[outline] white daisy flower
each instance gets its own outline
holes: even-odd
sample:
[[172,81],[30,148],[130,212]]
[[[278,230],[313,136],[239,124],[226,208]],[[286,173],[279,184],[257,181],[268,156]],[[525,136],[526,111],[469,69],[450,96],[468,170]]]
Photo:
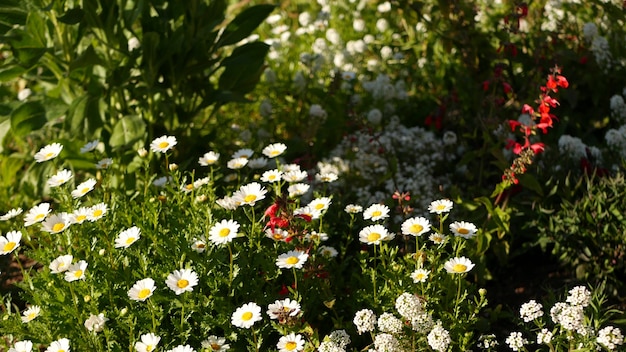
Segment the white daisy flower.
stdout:
[[30,209],[24,218],[25,223],[24,226],[27,227],[39,222],[43,221],[48,215],[51,211],[49,203],[40,203],[40,204]]
[[284,171],[283,169],[284,174],[283,175],[283,180],[284,180],[290,183],[295,183],[300,182],[308,177],[308,175],[306,171],[295,170],[289,171]]
[[109,319],[105,317],[103,313],[101,313],[97,315],[91,314],[88,318],[84,323],[85,328],[89,331],[95,333],[99,332],[103,330],[105,324]]
[[32,352],[33,344],[30,340],[22,340],[24,341],[19,341],[14,343],[13,347],[8,350],[8,352]]
[[418,283],[426,281],[430,273],[430,271],[425,269],[420,268],[412,272],[410,276],[413,280],[414,283]]
[[55,341],[53,341],[45,351],[46,352],[69,352],[70,350],[70,343],[69,339],[65,338],[62,338]]
[[290,269],[292,268],[301,269],[308,258],[308,254],[304,252],[296,250],[292,250],[282,254],[276,259],[276,264],[279,268],[284,269]]
[[206,249],[206,241],[202,239],[194,239],[194,240],[191,246],[191,249],[198,253],[203,253]]
[[64,212],[59,214],[54,214],[48,217],[42,224],[42,230],[54,234],[59,233],[63,231],[72,224],[72,216],[69,214]]
[[248,163],[245,165],[252,169],[260,169],[266,167],[268,163],[268,159],[267,159],[263,157],[257,157],[259,158],[250,159]]
[[153,333],[149,333],[141,335],[140,340],[142,341],[136,341],[134,347],[136,352],[151,352],[155,351],[157,346],[160,342],[161,338]]
[[276,169],[272,169],[274,170],[269,170],[264,172],[261,177],[261,181],[268,183],[271,183],[280,181],[282,177],[282,172]]
[[401,226],[401,230],[404,235],[420,236],[430,231],[431,227],[430,221],[423,217],[413,217],[405,220]]
[[104,158],[97,162],[95,166],[97,167],[95,168],[100,170],[109,168],[113,163],[113,159],[109,158]]
[[389,217],[389,213],[390,209],[385,205],[381,204],[372,204],[371,206],[364,210],[363,215],[364,219],[367,220],[378,221],[386,218]]
[[287,190],[290,198],[292,198],[303,195],[308,192],[310,188],[310,184],[300,183],[296,183],[289,185],[289,186]]
[[316,212],[321,214],[327,210],[332,202],[331,203],[331,198],[327,197],[320,197],[322,198],[317,198],[311,201],[307,206],[311,211],[315,213]]
[[31,306],[22,313],[22,315],[21,319],[23,323],[27,323],[33,320],[39,316],[41,312],[41,307],[37,305],[32,305],[34,306]]
[[189,345],[179,345],[174,348],[167,351],[165,352],[197,352]]
[[96,149],[99,143],[99,140],[97,139],[87,143],[82,147],[80,149],[80,153],[83,154],[92,151]]
[[262,320],[261,312],[261,308],[254,301],[249,303],[245,304],[235,310],[231,317],[231,324],[237,327],[247,329],[252,327],[255,322]]
[[50,160],[58,156],[64,147],[59,143],[53,143],[40,149],[34,156],[35,161],[39,163]]
[[7,213],[3,214],[5,215],[0,216],[0,221],[6,221],[18,216],[19,215],[23,212],[23,209],[21,208],[10,209]]
[[58,257],[51,262],[49,266],[50,269],[52,274],[61,273],[66,271],[70,268],[73,258],[74,257],[70,254],[66,255],[63,255]]
[[201,166],[209,166],[214,164],[219,160],[220,154],[213,151],[211,151],[206,153],[201,157],[200,157],[198,161]]
[[47,181],[47,185],[51,187],[51,188],[60,186],[64,184],[72,178],[73,176],[72,172],[66,169],[63,169],[59,171],[54,175]]
[[254,153],[254,151],[250,149],[246,148],[242,148],[244,149],[240,149],[234,153],[233,154],[231,157],[233,159],[239,158],[243,158],[250,159]]
[[267,192],[267,190],[257,182],[254,182],[240,187],[239,190],[234,193],[232,197],[234,201],[241,205],[247,205],[254,206],[257,201],[264,199]]
[[281,241],[286,242],[286,241],[290,236],[289,231],[278,228],[274,228],[274,229],[269,228],[265,230],[266,237],[267,237],[272,239],[276,241]]
[[83,260],[71,265],[70,266],[65,273],[65,280],[69,282],[72,282],[78,280],[83,280],[85,277],[85,272],[88,265],[88,263]]
[[94,222],[98,220],[103,217],[106,213],[108,209],[108,206],[104,203],[99,203],[90,207],[90,213],[87,218],[90,222]]
[[262,151],[262,153],[269,158],[274,158],[284,153],[284,152],[287,148],[285,144],[281,143],[276,143],[266,146]]
[[168,276],[165,282],[168,287],[177,295],[179,295],[185,292],[189,292],[193,291],[193,287],[198,284],[198,276],[193,270],[189,269],[183,269],[179,270],[176,270],[170,274]]
[[362,212],[363,210],[362,206],[353,204],[348,204],[344,209],[345,212],[349,214],[354,214]]
[[455,257],[445,262],[444,267],[448,273],[457,274],[465,273],[471,270],[475,266],[468,258],[464,257]]
[[448,199],[442,199],[440,200],[432,201],[428,208],[429,212],[439,214],[446,213],[450,211],[453,207],[453,202]]
[[249,159],[241,157],[239,158],[234,158],[228,161],[227,164],[227,168],[234,170],[237,170],[242,168],[248,164],[249,160]]
[[150,145],[150,150],[154,152],[163,153],[165,153],[171,149],[177,144],[177,139],[173,136],[168,136],[164,135],[153,140]]
[[359,238],[360,242],[370,245],[376,245],[381,244],[382,241],[387,241],[392,239],[396,236],[392,233],[389,233],[387,229],[383,226],[377,224],[368,226],[362,229],[359,234]]
[[230,345],[226,343],[226,339],[223,337],[219,337],[214,335],[210,335],[205,340],[201,342],[201,346],[209,351],[216,351],[220,352],[229,350],[230,349]]
[[449,226],[451,232],[453,232],[455,236],[462,237],[466,239],[472,238],[476,236],[477,228],[473,223],[462,221],[458,221],[453,223]]
[[328,246],[323,245],[318,248],[318,253],[319,253],[323,256],[329,258],[333,258],[337,256],[338,255],[338,251],[335,248]]
[[230,242],[237,237],[238,231],[240,225],[236,221],[232,220],[222,220],[221,222],[217,223],[210,229],[209,234],[209,239],[212,243],[216,245],[225,244]]
[[429,236],[429,240],[438,245],[444,244],[448,237],[448,236],[438,233],[434,233]]
[[121,231],[115,240],[114,248],[127,248],[138,240],[141,236],[141,231],[138,227],[134,226],[125,230]]
[[92,190],[93,190],[97,182],[94,178],[90,178],[77,186],[76,189],[71,192],[72,197],[76,199],[81,197]]
[[4,236],[0,236],[0,255],[4,255],[12,252],[19,247],[22,235],[21,231],[11,231]]
[[282,352],[301,351],[304,349],[305,341],[300,334],[290,333],[289,335],[283,336],[280,338],[277,344],[278,352]]
[[338,175],[334,173],[318,173],[315,175],[315,179],[320,182],[327,183],[331,183],[337,180],[338,179]]
[[234,199],[230,196],[225,196],[224,198],[218,199],[216,200],[216,204],[217,204],[224,209],[228,210],[232,210],[236,209],[239,205],[239,203]]
[[280,324],[283,323],[290,317],[297,317],[301,311],[301,307],[300,303],[296,301],[289,298],[286,298],[282,300],[277,300],[272,304],[268,305],[267,315],[272,319],[278,320]]
[[81,224],[88,219],[92,212],[90,207],[81,207],[75,211],[71,214],[72,219],[72,223],[79,224]]
[[131,300],[138,301],[144,301],[151,297],[156,288],[155,281],[151,278],[146,278],[136,282],[128,292],[128,295]]

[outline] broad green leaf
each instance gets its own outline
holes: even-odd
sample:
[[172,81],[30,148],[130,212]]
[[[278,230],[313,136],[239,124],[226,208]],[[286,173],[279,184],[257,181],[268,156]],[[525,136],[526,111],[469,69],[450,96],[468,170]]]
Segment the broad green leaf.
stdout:
[[23,73],[27,71],[26,69],[20,66],[14,65],[8,65],[4,68],[0,69],[0,82],[7,82],[12,80],[17,77],[20,77]]
[[258,81],[262,72],[262,68],[264,63],[265,57],[269,49],[267,44],[259,42],[252,42],[239,47],[234,50],[231,55],[223,60],[221,64],[225,69],[220,76],[218,86],[220,90],[238,92],[236,93],[244,94],[252,90]]
[[45,108],[40,102],[26,102],[14,110],[11,115],[11,129],[14,135],[20,137],[24,136],[33,131],[41,129],[47,123]]
[[28,33],[18,29],[19,30],[12,31],[8,41],[14,56],[18,59],[19,63],[25,67],[29,68],[35,65],[44,54],[46,50],[39,42]]
[[109,141],[109,145],[113,148],[117,148],[126,146],[140,139],[144,135],[146,126],[145,123],[141,117],[132,115],[124,117],[116,123]]
[[28,13],[26,9],[21,6],[23,2],[18,0],[3,0],[0,4],[0,34],[3,34],[12,29],[16,25],[25,25]]
[[234,44],[248,37],[269,15],[276,7],[274,5],[266,4],[252,6],[243,11],[237,16],[227,25],[218,42],[218,47]]
[[70,69],[73,70],[84,67],[91,67],[95,65],[99,65],[104,66],[104,61],[96,53],[92,45],[90,45],[87,49],[82,52],[74,61],[70,63]]
[[59,21],[66,24],[73,25],[78,23],[83,19],[84,15],[84,11],[79,7],[68,10],[65,14],[58,18],[58,22]]
[[46,47],[47,41],[46,37],[47,29],[44,18],[42,17],[40,12],[36,11],[31,11],[28,15],[26,26],[26,30],[37,45],[41,47]]
[[[6,136],[11,128],[11,121],[7,119],[7,120],[0,122],[0,153],[4,151],[4,140]],[[15,176],[15,173],[12,175]]]

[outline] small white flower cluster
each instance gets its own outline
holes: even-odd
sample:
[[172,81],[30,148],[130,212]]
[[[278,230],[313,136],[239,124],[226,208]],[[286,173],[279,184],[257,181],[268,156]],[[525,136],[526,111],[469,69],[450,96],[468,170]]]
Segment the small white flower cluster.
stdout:
[[596,25],[592,23],[586,23],[583,27],[583,34],[587,43],[590,44],[590,49],[594,56],[595,60],[599,66],[603,69],[605,73],[608,73],[611,68],[612,64],[612,57],[609,45],[607,39],[599,34],[598,30]]
[[319,352],[345,352],[348,344],[350,344],[351,340],[349,336],[345,330],[335,330],[325,337],[323,341],[320,344],[317,350]]
[[520,309],[520,316],[525,322],[529,322],[534,320],[542,316],[543,316],[542,305],[534,300],[530,300],[529,302],[523,304]]
[[[420,127],[407,127],[401,124],[398,117],[393,116],[388,123],[384,125],[379,133],[373,134],[363,130],[347,136],[330,152],[331,158],[325,162],[338,166],[342,171],[341,179],[332,186],[347,191],[346,187],[356,193],[358,204],[369,204],[374,203],[381,199],[385,199],[399,189],[410,193],[417,209],[427,209],[431,199],[437,199],[436,191],[439,185],[449,184],[449,179],[447,175],[435,174],[436,166],[450,158],[452,154],[443,154],[444,142],[433,133]],[[383,180],[380,186],[370,180]],[[397,163],[393,169],[390,164],[390,160]],[[391,169],[396,170],[392,176],[388,175]]]
[[607,326],[599,331],[597,339],[596,338],[597,343],[612,351],[617,349],[616,348],[624,343],[624,337],[619,329],[615,327]]
[[626,123],[626,104],[622,95],[615,94],[611,97],[610,102],[611,115],[621,123]]
[[528,340],[524,338],[523,337],[521,332],[511,332],[509,336],[506,338],[505,342],[509,347],[511,350],[515,351],[519,351],[524,349],[524,345],[528,344]]
[[566,157],[573,161],[578,162],[587,155],[586,151],[587,147],[580,138],[564,134],[559,139],[558,144],[559,150],[562,156]]

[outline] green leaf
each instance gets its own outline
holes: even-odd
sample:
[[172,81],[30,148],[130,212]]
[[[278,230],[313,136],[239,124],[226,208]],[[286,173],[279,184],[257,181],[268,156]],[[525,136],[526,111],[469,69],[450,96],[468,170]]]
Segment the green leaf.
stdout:
[[227,25],[218,42],[218,47],[234,44],[248,37],[269,15],[275,8],[276,6],[268,4],[263,4],[250,7],[243,11]]
[[138,140],[144,135],[146,126],[142,118],[138,116],[133,115],[124,117],[117,122],[114,127],[108,144],[113,148],[117,148],[129,145]]
[[46,50],[39,42],[28,33],[21,30],[12,31],[8,40],[14,55],[22,66],[29,68],[36,64],[44,54]]
[[[1,122],[0,123],[0,153],[4,151],[4,140],[6,136],[11,128],[11,124],[10,120],[6,120]],[[15,174],[13,174],[14,178]],[[13,180],[12,178],[11,181]]]
[[0,6],[0,34],[4,34],[15,26],[18,25],[25,25],[28,13],[25,8],[22,7],[22,1],[18,0],[3,0]]
[[65,14],[58,18],[58,22],[59,21],[66,24],[73,25],[78,23],[83,19],[84,15],[84,11],[79,7],[68,10]]
[[20,66],[14,65],[6,65],[8,66],[0,70],[0,82],[7,82],[12,80],[15,78],[20,77],[23,73],[27,71],[26,69]]
[[32,132],[40,129],[45,125],[47,121],[45,113],[46,113],[44,106],[38,102],[26,102],[14,110],[11,115],[11,129],[14,135],[19,137],[24,136]]
[[81,53],[74,61],[70,63],[70,69],[73,70],[84,67],[91,67],[97,65],[104,66],[104,61],[96,53],[92,45],[89,45],[86,50]]
[[220,76],[218,86],[220,90],[227,91],[233,91],[242,94],[244,94],[252,90],[258,81],[262,72],[265,57],[269,49],[267,44],[260,42],[252,42],[241,46],[235,49],[230,56],[224,59],[221,64],[225,69]]

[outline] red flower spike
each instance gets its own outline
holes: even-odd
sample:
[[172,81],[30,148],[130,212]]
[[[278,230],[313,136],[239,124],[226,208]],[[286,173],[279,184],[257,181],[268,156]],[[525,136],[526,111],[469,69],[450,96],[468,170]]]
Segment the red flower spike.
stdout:
[[512,131],[514,132],[518,126],[522,125],[521,124],[519,121],[513,120],[509,120],[509,125]]
[[530,145],[531,151],[532,149],[534,153],[537,154],[544,151],[545,147],[546,146],[542,143],[537,143]]
[[568,88],[569,84],[567,80],[564,76],[558,75],[556,76],[557,84],[558,86],[562,88]]
[[273,204],[265,210],[264,215],[264,217],[275,217],[277,212],[280,207],[281,206],[277,203],[275,203]]
[[525,113],[531,115],[531,116],[534,115],[534,109],[530,106],[528,104],[524,104],[522,108],[522,113]]

